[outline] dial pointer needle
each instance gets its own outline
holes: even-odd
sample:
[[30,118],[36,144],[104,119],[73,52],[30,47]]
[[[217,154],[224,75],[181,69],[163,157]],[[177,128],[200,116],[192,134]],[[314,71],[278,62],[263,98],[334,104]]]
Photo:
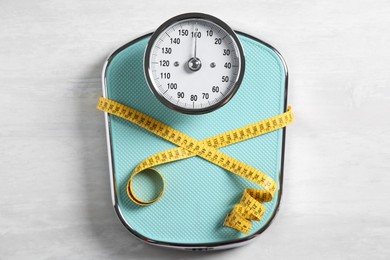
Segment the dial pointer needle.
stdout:
[[195,38],[194,41],[194,46],[193,57],[189,59],[188,63],[188,68],[192,71],[197,71],[201,68],[202,64],[200,60],[196,57],[197,53],[197,44],[198,32],[197,23],[195,23],[194,27],[194,31],[193,31],[191,36]]
[[197,46],[197,29],[196,31],[197,27],[197,23],[195,23],[196,28],[195,31],[195,41],[194,54],[194,58],[196,58]]

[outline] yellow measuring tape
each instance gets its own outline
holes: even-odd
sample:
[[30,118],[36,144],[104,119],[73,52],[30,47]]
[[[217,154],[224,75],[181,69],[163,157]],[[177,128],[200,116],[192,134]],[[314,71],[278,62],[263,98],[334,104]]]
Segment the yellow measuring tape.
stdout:
[[260,202],[268,202],[272,200],[274,195],[278,188],[275,181],[264,173],[229,156],[221,152],[217,149],[271,132],[286,127],[294,121],[294,116],[291,107],[284,113],[268,119],[209,138],[199,141],[136,110],[101,96],[97,105],[97,109],[125,119],[169,141],[179,147],[158,153],[144,160],[135,168],[130,177],[127,186],[127,192],[130,199],[137,204],[143,206],[149,205],[160,199],[164,191],[164,187],[158,196],[152,200],[148,201],[144,201],[138,198],[134,193],[132,189],[132,183],[135,176],[139,173],[147,169],[154,171],[162,176],[159,172],[151,167],[166,163],[184,159],[195,156],[198,156],[222,168],[247,179],[255,183],[264,188],[263,190],[251,189],[245,189],[244,193],[239,204],[235,205],[233,209],[227,216],[223,225],[239,230],[247,235],[252,225],[251,220],[260,221],[265,211],[265,206]]

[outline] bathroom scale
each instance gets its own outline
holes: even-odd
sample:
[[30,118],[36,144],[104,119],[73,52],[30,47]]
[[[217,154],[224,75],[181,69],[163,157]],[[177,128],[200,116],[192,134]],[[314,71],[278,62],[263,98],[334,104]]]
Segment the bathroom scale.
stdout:
[[108,153],[113,206],[122,224],[136,237],[149,244],[165,247],[188,250],[211,250],[238,247],[252,241],[269,227],[279,207],[282,191],[284,154],[286,126],[294,120],[292,110],[287,105],[287,67],[285,61],[276,49],[254,36],[232,29],[224,22],[213,16],[201,13],[186,13],[171,18],[153,32],[134,39],[114,51],[105,62],[102,77],[103,93],[97,107],[105,113]]

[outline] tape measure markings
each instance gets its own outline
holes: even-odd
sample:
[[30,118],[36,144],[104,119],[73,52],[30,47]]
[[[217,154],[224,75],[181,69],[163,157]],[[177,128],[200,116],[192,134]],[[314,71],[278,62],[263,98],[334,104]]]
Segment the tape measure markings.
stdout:
[[136,166],[128,181],[127,192],[130,199],[137,204],[143,206],[149,205],[160,199],[164,191],[164,187],[157,197],[149,201],[144,201],[138,198],[132,190],[132,183],[134,176],[146,169],[150,169],[161,175],[157,170],[152,167],[162,164],[195,156],[198,156],[223,168],[249,180],[265,188],[265,190],[246,189],[240,201],[227,216],[224,225],[234,228],[246,234],[249,232],[252,224],[248,219],[255,220],[260,220],[265,211],[265,207],[259,202],[267,202],[272,200],[273,196],[277,189],[277,185],[275,181],[264,173],[229,156],[217,150],[217,149],[283,128],[292,123],[294,119],[291,107],[283,114],[203,140],[199,141],[138,111],[114,101],[100,97],[97,107],[98,109],[125,119],[173,143],[179,147],[158,153],[146,159]]

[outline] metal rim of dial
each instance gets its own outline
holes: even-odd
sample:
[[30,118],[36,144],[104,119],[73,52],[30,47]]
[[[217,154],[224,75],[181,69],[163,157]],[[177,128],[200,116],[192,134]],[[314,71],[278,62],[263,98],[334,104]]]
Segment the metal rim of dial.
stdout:
[[[166,106],[175,111],[186,114],[202,114],[211,112],[223,106],[230,101],[240,87],[245,71],[245,57],[241,43],[234,31],[223,21],[213,16],[202,13],[186,13],[174,17],[168,20],[158,27],[149,40],[144,57],[144,73],[150,89],[159,101]],[[223,97],[220,101],[210,106],[202,108],[186,108],[176,105],[165,98],[161,92],[157,90],[152,79],[152,74],[150,60],[152,53],[153,46],[163,32],[174,24],[185,20],[189,20],[192,19],[199,19],[211,22],[222,28],[233,40],[238,51],[239,63],[239,71],[237,76],[234,81],[228,94]]]

